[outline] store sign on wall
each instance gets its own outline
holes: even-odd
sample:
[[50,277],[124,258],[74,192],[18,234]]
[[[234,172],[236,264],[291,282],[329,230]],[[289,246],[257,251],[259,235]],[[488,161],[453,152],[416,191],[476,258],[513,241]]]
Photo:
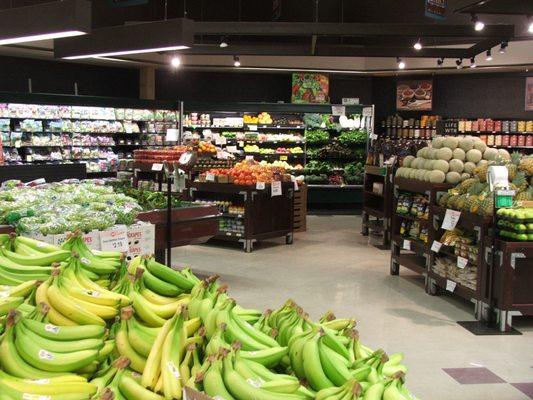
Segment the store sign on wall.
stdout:
[[432,109],[433,88],[433,84],[432,80],[409,80],[407,81],[398,81],[396,91],[396,106],[397,110],[423,110],[427,111]]
[[292,73],[292,88],[291,103],[329,103],[329,76],[325,74],[301,73]]
[[445,18],[446,6],[446,0],[425,0],[425,15],[432,18],[441,20]]

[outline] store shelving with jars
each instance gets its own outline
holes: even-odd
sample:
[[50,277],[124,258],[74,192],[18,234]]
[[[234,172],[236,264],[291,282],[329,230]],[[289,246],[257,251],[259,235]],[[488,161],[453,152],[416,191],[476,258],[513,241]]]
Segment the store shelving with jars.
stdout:
[[55,164],[81,162],[86,164],[88,173],[112,173],[118,170],[127,170],[132,159],[132,151],[142,146],[156,144],[168,127],[178,128],[177,112],[173,110],[76,105],[31,103],[31,96],[28,103],[10,102],[0,103],[0,129],[2,133],[3,163],[8,164],[24,164],[51,163]]

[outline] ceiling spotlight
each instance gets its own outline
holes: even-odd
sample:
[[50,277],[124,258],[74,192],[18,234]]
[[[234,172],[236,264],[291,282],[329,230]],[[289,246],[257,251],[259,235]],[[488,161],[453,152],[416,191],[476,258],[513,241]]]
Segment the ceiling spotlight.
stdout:
[[531,16],[526,17],[528,18],[529,25],[528,27],[528,31],[529,33],[533,33],[533,17]]
[[461,59],[457,59],[456,62],[457,69],[461,69],[462,67],[462,57]]
[[475,57],[472,57],[470,60],[470,68],[476,68],[477,66],[475,61]]
[[406,64],[400,57],[399,57],[397,57],[397,62],[398,68],[403,70],[404,68],[405,70]]
[[485,25],[484,23],[477,18],[476,14],[472,14],[471,22],[474,23],[474,27],[476,31],[480,31],[484,29]]
[[493,58],[491,54],[491,50],[490,49],[486,51],[486,61],[491,61]]
[[225,37],[222,37],[221,41],[219,45],[220,48],[224,48],[228,47],[228,44]]
[[438,60],[437,58],[437,63],[438,67],[442,67],[442,66],[444,62],[444,58],[439,58]]
[[420,37],[414,45],[413,44],[414,49],[418,51],[422,49],[422,44],[420,39]]
[[181,61],[179,57],[175,56],[173,57],[172,58],[170,63],[173,68],[177,68],[181,65]]
[[508,43],[509,42],[505,41],[501,43],[499,51],[500,54],[505,54],[506,52],[506,48],[508,47]]
[[240,67],[241,65],[241,63],[239,59],[239,56],[235,55],[234,58],[234,66],[236,67]]

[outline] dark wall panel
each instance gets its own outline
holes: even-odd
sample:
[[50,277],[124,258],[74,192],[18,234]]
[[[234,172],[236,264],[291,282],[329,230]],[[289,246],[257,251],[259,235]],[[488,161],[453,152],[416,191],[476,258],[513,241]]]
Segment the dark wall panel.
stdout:
[[83,95],[118,97],[130,97],[137,98],[139,94],[139,73],[137,69],[131,69],[86,65],[62,62],[6,57],[1,57],[0,91],[21,92],[28,92],[28,77],[32,82],[32,92],[37,93],[74,94],[74,82],[78,83],[78,94]]

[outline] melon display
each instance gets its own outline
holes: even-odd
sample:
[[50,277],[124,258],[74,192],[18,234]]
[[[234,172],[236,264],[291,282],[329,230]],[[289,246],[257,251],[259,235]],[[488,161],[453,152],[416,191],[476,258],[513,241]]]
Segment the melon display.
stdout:
[[476,167],[476,164],[472,162],[468,161],[469,162],[464,163],[464,169],[465,173],[472,174],[473,174],[474,171]]
[[432,148],[435,149],[439,149],[443,147],[444,138],[442,137],[437,137],[432,140]]
[[498,149],[498,153],[500,157],[504,160],[511,160],[511,156],[507,150],[503,149]]
[[432,170],[434,171],[430,171],[430,176],[429,174],[430,182],[433,183],[442,183],[445,181],[446,177],[445,173],[439,170]]
[[415,158],[415,157],[411,155],[407,155],[403,160],[403,164],[402,162],[403,167],[410,167],[410,166],[412,162]]
[[452,150],[458,147],[459,141],[460,140],[456,137],[454,137],[448,136],[450,137],[445,137],[443,141],[443,146]]
[[463,150],[464,152],[468,152],[470,150],[474,147],[474,142],[472,139],[468,138],[462,138],[460,139],[459,140],[459,148]]
[[449,163],[449,167],[450,171],[461,173],[463,172],[464,168],[464,163],[459,159],[451,159]]
[[448,161],[453,158],[453,153],[452,149],[447,147],[440,148],[442,149],[437,150],[437,157],[435,157],[439,160],[443,160]]
[[478,139],[480,139],[474,142],[474,149],[476,149],[483,153],[487,149],[487,145],[481,139],[477,138]]
[[464,180],[470,179],[471,175],[470,173],[464,172],[461,175],[461,181],[466,181]]
[[453,150],[452,154],[453,154],[452,158],[455,159],[457,159],[463,161],[465,160],[466,156],[465,150],[464,150],[461,148],[457,148]]
[[483,158],[486,160],[490,161],[494,161],[499,154],[498,150],[494,148],[487,148],[483,154]]
[[443,160],[435,160],[433,165],[433,169],[442,171],[443,173],[447,173],[449,170],[449,164],[447,161]]
[[483,155],[480,150],[475,149],[471,149],[466,153],[466,157],[467,161],[475,163],[479,162],[482,159]]
[[460,182],[461,180],[461,176],[458,172],[452,171],[451,171],[447,173],[445,179],[447,183],[456,184]]

